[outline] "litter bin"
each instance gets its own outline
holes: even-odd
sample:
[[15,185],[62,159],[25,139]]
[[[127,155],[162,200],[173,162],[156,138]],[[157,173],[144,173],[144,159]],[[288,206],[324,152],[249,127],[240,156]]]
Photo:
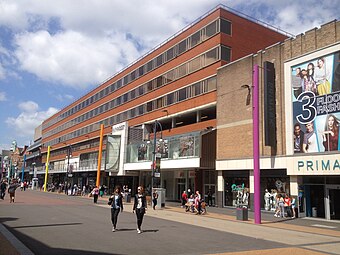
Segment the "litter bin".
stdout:
[[131,201],[131,193],[125,193],[125,201],[126,203],[130,203]]
[[312,207],[312,217],[317,217],[317,207]]
[[236,210],[236,218],[237,220],[248,221],[248,208],[246,207],[237,207]]

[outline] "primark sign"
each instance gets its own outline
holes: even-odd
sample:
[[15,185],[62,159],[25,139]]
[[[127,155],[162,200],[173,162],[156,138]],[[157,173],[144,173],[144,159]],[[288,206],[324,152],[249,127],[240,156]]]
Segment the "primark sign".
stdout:
[[340,155],[330,158],[319,158],[321,159],[315,158],[310,158],[304,157],[307,159],[298,159],[294,160],[294,174],[301,175],[336,175],[340,174]]

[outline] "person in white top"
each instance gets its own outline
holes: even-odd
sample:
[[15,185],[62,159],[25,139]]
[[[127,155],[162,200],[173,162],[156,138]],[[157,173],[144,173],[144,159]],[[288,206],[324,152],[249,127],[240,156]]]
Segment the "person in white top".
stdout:
[[306,124],[306,132],[304,136],[303,147],[303,152],[308,153],[314,152],[318,152],[317,137],[314,131],[314,126],[312,122]]

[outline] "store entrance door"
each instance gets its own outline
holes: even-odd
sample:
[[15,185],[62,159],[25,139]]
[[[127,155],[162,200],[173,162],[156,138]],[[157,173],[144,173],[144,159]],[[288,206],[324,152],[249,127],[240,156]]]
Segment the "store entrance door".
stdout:
[[340,220],[340,189],[329,189],[329,194],[330,218],[332,220]]

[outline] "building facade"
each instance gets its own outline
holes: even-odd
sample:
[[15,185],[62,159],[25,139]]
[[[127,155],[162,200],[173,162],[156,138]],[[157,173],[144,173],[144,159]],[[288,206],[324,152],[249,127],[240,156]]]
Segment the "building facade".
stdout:
[[[287,193],[297,198],[299,214],[330,219],[340,219],[340,186],[339,143],[338,134],[340,75],[340,21],[333,21],[294,37],[287,39],[220,68],[217,77],[217,156],[216,169],[218,173],[218,205],[223,206],[236,206],[240,189],[249,192],[249,205],[253,207],[254,183],[253,160],[253,128],[252,105],[245,102],[251,90],[246,90],[244,85],[252,86],[253,76],[253,68],[255,64],[260,65],[260,126],[260,159],[261,207],[271,211],[271,208],[266,208],[266,189],[271,195]],[[271,82],[264,76],[272,71],[275,73]]]
[[[216,176],[215,165],[216,131],[217,69],[226,64],[287,38],[286,34],[258,21],[249,19],[220,6],[205,15],[195,22],[91,91],[43,122],[42,127],[42,162],[46,163],[48,146],[50,148],[49,167],[49,182],[59,183],[67,181],[81,185],[95,185],[97,175],[100,127],[104,125],[103,161],[101,163],[101,183],[112,188],[116,185],[127,185],[134,190],[140,184],[145,186],[149,192],[153,181],[155,185],[166,189],[166,199],[178,200],[184,189],[197,189],[205,193],[209,188],[216,194]],[[156,158],[161,158],[160,168],[157,162]],[[156,170],[153,178],[151,169]],[[38,174],[45,174],[42,170]]]

